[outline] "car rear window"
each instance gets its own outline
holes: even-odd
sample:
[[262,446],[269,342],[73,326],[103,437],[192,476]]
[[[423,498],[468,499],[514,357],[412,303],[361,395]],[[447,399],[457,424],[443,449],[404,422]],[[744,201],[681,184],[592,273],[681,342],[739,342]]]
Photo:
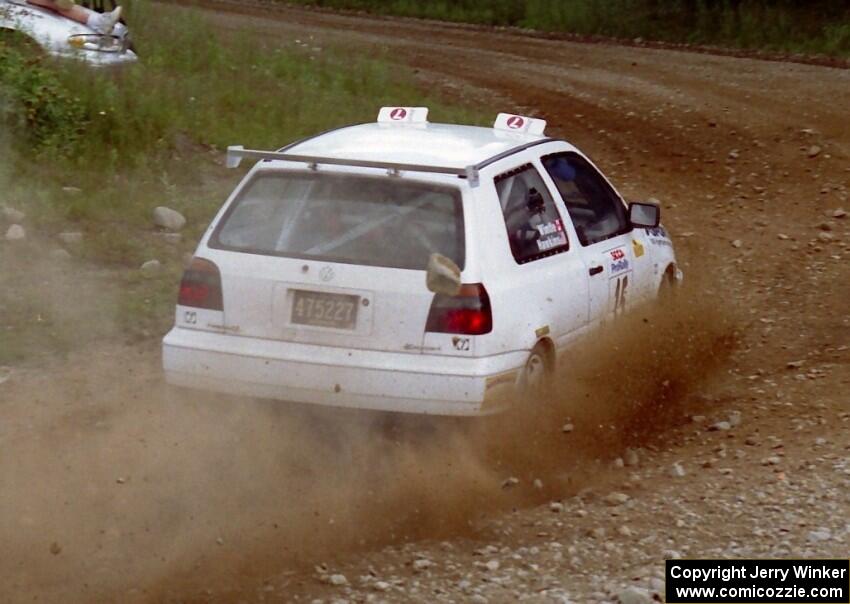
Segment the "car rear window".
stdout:
[[312,172],[260,173],[247,185],[227,211],[210,240],[210,247],[250,253],[417,270],[425,270],[431,253],[439,253],[450,258],[462,269],[465,258],[463,214],[459,189],[401,180],[393,177],[364,177]]

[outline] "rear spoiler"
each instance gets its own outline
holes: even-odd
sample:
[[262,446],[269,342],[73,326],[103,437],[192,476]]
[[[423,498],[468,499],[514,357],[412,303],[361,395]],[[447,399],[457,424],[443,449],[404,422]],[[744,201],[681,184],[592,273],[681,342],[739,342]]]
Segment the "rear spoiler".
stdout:
[[307,164],[310,169],[315,170],[320,165],[336,165],[386,169],[389,176],[399,176],[402,171],[446,174],[455,175],[461,178],[466,178],[472,187],[479,186],[479,166],[468,166],[464,168],[429,166],[425,165],[324,157],[299,155],[279,152],[245,149],[241,144],[227,147],[226,164],[228,168],[237,168],[243,159],[289,161]]

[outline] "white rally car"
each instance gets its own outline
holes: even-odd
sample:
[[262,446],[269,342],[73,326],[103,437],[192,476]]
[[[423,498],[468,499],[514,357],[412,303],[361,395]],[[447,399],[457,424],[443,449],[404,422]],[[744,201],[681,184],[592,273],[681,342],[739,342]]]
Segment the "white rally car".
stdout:
[[345,127],[269,152],[230,147],[227,161],[232,168],[243,158],[258,159],[209,226],[181,283],[174,327],[163,340],[163,363],[168,383],[180,386],[297,402],[415,413],[473,415],[496,412],[551,376],[557,353],[595,325],[682,279],[670,240],[660,223],[657,205],[625,202],[598,169],[570,143],[544,136],[545,121],[501,113],[492,128],[427,123],[427,108],[382,108],[377,123]]
[[0,34],[4,31],[18,32],[33,41],[47,54],[58,57],[80,59],[94,66],[107,66],[131,63],[137,61],[137,56],[130,46],[130,40],[127,28],[123,23],[117,23],[111,34],[99,34],[89,27],[45,8],[27,3],[26,0],[0,0]]

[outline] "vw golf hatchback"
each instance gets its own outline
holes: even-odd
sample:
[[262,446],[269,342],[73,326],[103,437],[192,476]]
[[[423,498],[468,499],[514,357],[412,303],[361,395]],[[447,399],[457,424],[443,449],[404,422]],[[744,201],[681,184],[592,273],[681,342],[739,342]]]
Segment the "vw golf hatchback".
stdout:
[[658,206],[626,202],[589,159],[570,143],[545,136],[545,121],[501,113],[492,128],[427,123],[427,108],[383,107],[376,123],[345,127],[269,152],[230,147],[227,162],[233,168],[243,159],[258,160],[230,196],[203,237],[181,283],[174,327],[163,340],[163,363],[168,382],[179,386],[298,402],[400,412],[452,415],[488,414],[506,408],[524,391],[545,384],[558,354],[582,334],[681,279],[671,242],[660,223]]

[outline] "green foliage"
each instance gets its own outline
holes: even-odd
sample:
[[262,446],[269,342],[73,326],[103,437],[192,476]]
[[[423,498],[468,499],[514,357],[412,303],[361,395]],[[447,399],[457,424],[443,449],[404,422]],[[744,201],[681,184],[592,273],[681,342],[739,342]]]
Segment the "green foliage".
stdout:
[[77,144],[86,125],[86,114],[82,103],[63,84],[55,72],[45,65],[46,60],[0,38],[0,111],[0,119],[6,127],[15,132],[38,153],[46,152],[62,155],[67,154]]
[[850,22],[845,22],[841,23],[828,24],[823,30],[824,38],[822,47],[823,51],[829,54],[840,55],[846,55],[850,54]]
[[804,3],[787,0],[470,0],[423,2],[408,0],[288,0],[292,3],[348,9],[369,10],[374,12],[484,24],[526,27],[549,31],[678,42],[686,42],[850,56],[850,8],[845,1],[815,0]]
[[496,25],[515,24],[521,21],[525,14],[526,0],[491,0],[484,2],[477,0],[436,0],[429,2],[421,2],[413,0],[296,0],[294,3],[331,8],[363,10],[408,16],[433,18],[450,21],[464,21]]
[[[13,45],[0,45],[0,116],[12,136],[6,145],[16,152],[5,160],[6,186],[13,189],[38,180],[38,207],[24,208],[46,224],[73,222],[112,231],[115,225],[148,221],[151,206],[167,203],[204,221],[221,201],[221,190],[203,192],[202,210],[186,197],[185,190],[205,186],[201,171],[228,143],[272,149],[302,137],[346,123],[371,121],[382,104],[429,104],[445,121],[476,121],[475,116],[424,97],[416,85],[378,57],[354,57],[336,49],[319,48],[312,41],[260,37],[216,29],[196,10],[136,1],[126,5],[140,61],[117,70],[93,68],[83,63],[34,56]],[[101,247],[94,253],[108,262],[136,263],[143,253],[128,237]],[[232,186],[232,175],[217,169],[214,180],[220,187]],[[71,196],[62,190],[70,185],[85,191]],[[43,169],[46,160],[51,161],[49,172]]]
[[[115,71],[46,57],[19,43],[0,45],[0,202],[26,212],[27,241],[11,244],[0,240],[0,365],[32,358],[45,351],[60,352],[84,346],[95,339],[160,337],[170,325],[184,255],[191,253],[211,218],[240,177],[240,172],[225,170],[220,164],[226,144],[240,144],[260,148],[277,148],[292,141],[342,124],[374,121],[379,105],[429,105],[436,120],[479,124],[491,119],[429,98],[404,70],[397,70],[379,56],[353,56],[343,49],[321,48],[307,36],[300,40],[253,36],[215,28],[194,9],[128,0],[122,1],[141,60]],[[189,221],[179,242],[165,240],[151,222],[151,211],[161,204],[181,211]],[[83,242],[66,246],[54,237],[61,231],[82,231]],[[159,271],[144,275],[138,268],[153,257],[163,263]],[[73,256],[68,260],[55,260],[49,252],[60,244]],[[0,216],[0,237],[8,225]]]
[[[4,119],[16,128],[19,153],[26,158],[35,148],[61,159],[66,168],[154,169],[166,165],[175,154],[192,155],[237,142],[270,148],[329,127],[372,119],[379,104],[423,103],[419,89],[378,58],[354,58],[349,54],[317,46],[308,40],[299,42],[258,37],[214,29],[196,10],[135,2],[127,7],[140,61],[117,70],[94,69],[82,63],[28,57],[12,48],[0,45],[0,101],[5,102]],[[444,118],[468,118],[463,112],[448,111]]]

